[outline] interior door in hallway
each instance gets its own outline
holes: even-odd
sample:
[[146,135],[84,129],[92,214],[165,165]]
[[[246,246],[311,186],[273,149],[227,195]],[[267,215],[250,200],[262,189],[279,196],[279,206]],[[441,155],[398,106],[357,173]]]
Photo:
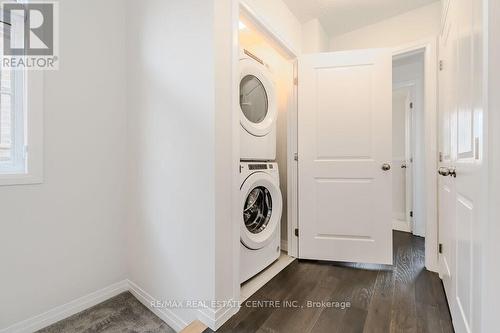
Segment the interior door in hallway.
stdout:
[[443,33],[440,39],[440,58],[442,66],[439,76],[440,86],[440,129],[439,202],[439,237],[441,245],[440,268],[456,332],[481,332],[481,327],[481,242],[481,214],[487,210],[482,206],[481,179],[484,167],[483,158],[483,143],[484,139],[483,124],[483,77],[481,20],[482,6],[480,1],[460,0],[449,4]]
[[392,152],[392,54],[390,50],[378,49],[304,55],[299,61],[298,118],[299,194],[299,257],[305,259],[388,264],[392,264],[392,172],[391,168]]

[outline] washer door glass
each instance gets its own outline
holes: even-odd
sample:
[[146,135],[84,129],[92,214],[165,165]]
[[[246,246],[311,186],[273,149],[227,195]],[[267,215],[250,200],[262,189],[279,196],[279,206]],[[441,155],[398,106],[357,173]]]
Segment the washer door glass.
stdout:
[[247,229],[253,234],[257,234],[263,231],[268,226],[272,213],[272,198],[270,193],[267,188],[260,186],[253,189],[248,195],[245,202],[243,214],[244,222]]
[[265,119],[268,111],[268,97],[263,84],[255,75],[247,75],[240,81],[240,107],[245,117],[250,121],[254,123],[260,123]]

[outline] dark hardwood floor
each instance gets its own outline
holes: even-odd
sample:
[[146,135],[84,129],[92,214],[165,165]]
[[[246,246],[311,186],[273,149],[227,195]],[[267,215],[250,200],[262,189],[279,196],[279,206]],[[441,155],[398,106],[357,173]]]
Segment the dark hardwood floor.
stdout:
[[[366,332],[370,333],[407,332],[424,333],[453,332],[449,311],[441,282],[437,275],[424,269],[424,239],[403,232],[394,232],[394,267],[371,267],[367,265],[348,265],[296,260],[243,304],[239,312],[224,325],[218,332],[304,332]],[[324,302],[330,301],[331,303],[318,303],[313,306],[307,301]],[[343,302],[350,302],[350,307],[342,306]]]

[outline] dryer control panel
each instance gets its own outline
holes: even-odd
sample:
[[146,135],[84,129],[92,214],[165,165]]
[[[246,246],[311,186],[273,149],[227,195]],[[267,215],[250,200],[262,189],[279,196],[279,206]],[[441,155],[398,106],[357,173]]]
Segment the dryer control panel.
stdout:
[[257,172],[263,172],[268,174],[279,181],[278,166],[276,162],[240,162],[240,173],[242,177],[242,181],[251,174]]

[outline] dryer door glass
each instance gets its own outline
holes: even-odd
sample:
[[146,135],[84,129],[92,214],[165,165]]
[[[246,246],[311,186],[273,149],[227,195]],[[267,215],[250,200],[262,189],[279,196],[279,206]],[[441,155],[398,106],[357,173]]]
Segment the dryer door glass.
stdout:
[[251,233],[256,234],[260,233],[268,226],[272,213],[272,200],[271,195],[267,188],[261,186],[253,189],[248,195],[246,199],[243,214],[245,226]]
[[268,97],[264,86],[258,78],[252,75],[247,75],[240,81],[240,106],[243,113],[248,120],[254,123],[260,123],[265,119],[268,111]]

